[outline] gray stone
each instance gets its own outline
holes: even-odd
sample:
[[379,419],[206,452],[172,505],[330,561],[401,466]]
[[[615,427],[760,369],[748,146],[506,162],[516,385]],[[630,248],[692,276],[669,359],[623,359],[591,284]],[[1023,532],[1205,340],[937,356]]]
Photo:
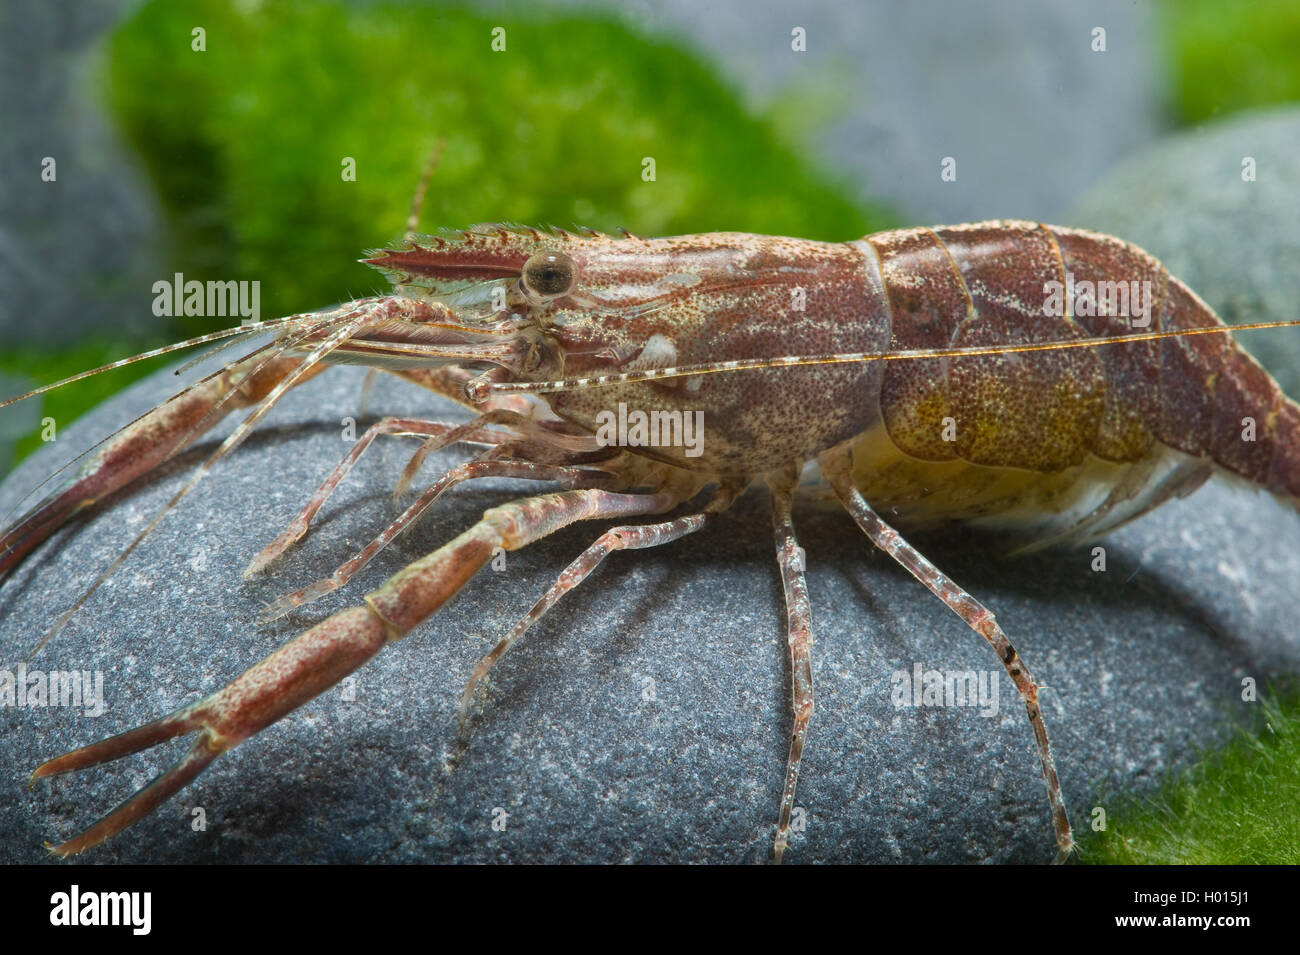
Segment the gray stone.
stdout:
[[[1071,0],[899,3],[845,3],[840,0],[811,0],[793,5],[783,0],[665,0],[609,3],[598,0],[563,0],[576,6],[614,8],[644,31],[670,33],[692,45],[756,107],[798,113],[795,148],[817,158],[865,202],[890,202],[911,226],[1010,217],[1056,222],[1069,203],[1127,153],[1159,136],[1167,124],[1156,45],[1157,29],[1150,6],[1125,0]],[[957,159],[957,180],[941,181],[939,165],[945,156]],[[793,28],[805,30],[806,52],[791,50]],[[1106,30],[1106,51],[1093,51],[1093,30]]]
[[[1300,178],[1300,109],[1289,107],[1251,112],[1172,137],[1137,153],[1120,165],[1075,206],[1068,224],[1115,234],[1133,242],[1160,258],[1172,273],[1188,284],[1230,324],[1300,318],[1296,305],[1300,300],[1300,228],[1300,192],[1295,187]],[[1292,397],[1300,397],[1300,328],[1246,332],[1238,340],[1259,358]],[[1256,180],[1243,181],[1243,159],[1254,159]]]
[[[76,339],[141,340],[156,332],[156,320],[150,310],[152,285],[165,271],[158,210],[146,182],[103,112],[103,51],[99,40],[136,4],[135,0],[74,0],[58,6],[37,0],[8,0],[0,9],[0,88],[13,94],[0,97],[0,274],[0,346],[58,347]],[[46,157],[55,160],[55,181],[41,179]]]
[[[503,573],[486,570],[437,615],[358,673],[352,694],[336,687],[228,755],[151,816],[79,862],[426,861],[760,861],[769,857],[790,724],[784,616],[765,493],[752,492],[710,529],[660,550],[617,555],[547,617],[499,666],[467,749],[456,749],[455,704],[472,665],[599,530],[582,524],[510,557]],[[381,439],[324,510],[314,531],[270,578],[243,584],[239,570],[293,515],[346,448],[340,419],[358,415],[361,369],[336,369],[289,395],[261,428],[165,519],[32,664],[43,669],[102,670],[107,710],[97,718],[71,708],[0,708],[0,860],[42,861],[41,841],[68,838],[176,758],[183,743],[26,788],[27,775],[41,760],[162,715],[219,687],[313,621],[354,602],[404,563],[445,541],[520,486],[490,481],[452,491],[411,535],[378,558],[344,591],[269,629],[255,623],[261,603],[329,572],[393,516],[389,490],[411,447],[409,440]],[[982,542],[951,532],[920,538],[921,548],[993,609],[1046,689],[1043,702],[1075,826],[1086,826],[1100,793],[1143,791],[1249,712],[1240,683],[1295,669],[1300,654],[1291,599],[1300,570],[1300,519],[1272,499],[1211,485],[1106,538],[1107,572],[1093,573],[1088,549],[994,562]],[[816,708],[797,801],[808,817],[788,861],[1043,862],[1052,858],[1052,834],[1030,730],[1012,686],[984,642],[858,533],[845,514],[805,505],[796,514],[814,608]],[[215,437],[39,549],[0,589],[0,661],[9,669],[163,505]],[[0,514],[74,451],[177,389],[166,373],[143,381],[79,422],[0,485]],[[995,673],[1001,706],[989,717],[970,707],[895,708],[892,674],[922,667]],[[384,379],[371,398],[372,411],[443,417],[466,412],[402,382]],[[425,466],[427,475],[459,456],[450,451]]]

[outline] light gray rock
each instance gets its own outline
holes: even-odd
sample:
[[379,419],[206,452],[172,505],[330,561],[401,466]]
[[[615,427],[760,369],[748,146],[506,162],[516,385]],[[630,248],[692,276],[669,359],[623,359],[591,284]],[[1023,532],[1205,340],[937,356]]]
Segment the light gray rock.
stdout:
[[[118,134],[103,114],[100,38],[136,5],[136,0],[73,0],[56,6],[36,0],[8,0],[0,9],[0,88],[8,95],[0,96],[0,274],[0,347],[27,346],[55,347],[80,338],[141,340],[156,330],[150,307],[152,283],[165,273],[158,209],[139,170],[130,160]],[[53,182],[42,179],[46,158],[55,160]]]
[[[1300,227],[1300,150],[1300,109],[1289,107],[1252,112],[1172,137],[1131,156],[1082,199],[1068,217],[1069,224],[1115,234],[1135,243],[1160,258],[1171,272],[1187,283],[1230,324],[1300,318]],[[1292,397],[1300,397],[1300,328],[1243,333],[1238,340],[1264,364]],[[1253,159],[1255,180],[1243,181],[1243,159]]]
[[[1157,137],[1166,127],[1156,27],[1150,6],[1123,0],[1042,0],[1031,5],[1013,0],[845,3],[840,0],[713,0],[705,4],[695,0],[556,0],[576,7],[614,9],[646,32],[670,34],[690,44],[757,108],[793,103],[805,127],[796,146],[837,174],[862,201],[891,203],[912,226],[1011,217],[1055,222],[1070,202],[1126,154]],[[944,156],[957,160],[956,181],[939,178]],[[792,29],[803,29],[807,50],[792,50]],[[1095,29],[1105,30],[1105,51],[1093,50]]]
[[[752,493],[709,530],[660,550],[618,555],[552,612],[500,666],[466,752],[457,753],[454,711],[458,695],[473,664],[599,530],[582,524],[509,558],[505,572],[486,570],[437,616],[360,671],[350,694],[336,687],[225,757],[154,814],[80,862],[416,861],[759,861],[769,857],[790,724],[784,617],[765,494]],[[323,575],[361,546],[393,515],[389,490],[412,445],[394,438],[376,444],[323,512],[315,530],[270,579],[241,583],[240,568],[289,520],[344,451],[340,420],[357,414],[361,370],[336,369],[288,396],[266,423],[138,548],[32,665],[103,672],[106,712],[95,718],[73,709],[0,707],[0,855],[7,863],[45,860],[41,841],[68,838],[176,758],[184,743],[27,788],[27,775],[43,759],[152,719],[217,688],[312,621],[344,606],[511,494],[505,483],[466,486],[450,494],[411,536],[378,558],[350,587],[278,627],[258,628],[260,603]],[[950,532],[921,539],[922,549],[994,610],[1038,678],[1074,823],[1085,827],[1098,792],[1141,791],[1251,710],[1240,698],[1241,680],[1295,669],[1300,653],[1291,602],[1300,569],[1300,520],[1268,497],[1234,493],[1214,484],[1105,539],[1108,571],[1094,574],[1088,550],[995,562],[978,542]],[[808,816],[788,861],[1043,862],[1052,857],[1051,829],[1030,730],[1012,686],[984,643],[885,556],[872,550],[845,515],[805,507],[796,513],[814,607],[816,709],[797,800]],[[40,549],[0,588],[0,659],[9,669],[157,511],[212,440]],[[0,487],[0,512],[77,448],[176,390],[166,373],[144,381],[69,429]],[[1000,694],[995,716],[970,707],[895,708],[892,673],[922,667],[994,673]],[[463,412],[402,382],[380,383],[371,410],[440,417]],[[426,466],[426,474],[458,457],[450,451]]]

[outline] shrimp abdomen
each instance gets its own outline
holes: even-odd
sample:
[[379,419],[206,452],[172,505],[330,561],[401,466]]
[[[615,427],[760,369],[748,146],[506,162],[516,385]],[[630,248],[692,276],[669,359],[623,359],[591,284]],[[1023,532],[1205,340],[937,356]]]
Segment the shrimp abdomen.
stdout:
[[[1128,521],[1174,495],[1191,492],[1218,466],[1278,495],[1300,499],[1300,409],[1230,335],[1213,334],[1036,352],[890,362],[882,381],[880,422],[855,441],[855,471],[864,496],[896,511],[902,523],[989,519],[1034,526],[1049,537],[1083,529],[1095,532]],[[1109,236],[1027,222],[1002,221],[877,234],[864,241],[877,253],[890,310],[892,350],[1028,344],[1222,325],[1215,312],[1143,250]]]

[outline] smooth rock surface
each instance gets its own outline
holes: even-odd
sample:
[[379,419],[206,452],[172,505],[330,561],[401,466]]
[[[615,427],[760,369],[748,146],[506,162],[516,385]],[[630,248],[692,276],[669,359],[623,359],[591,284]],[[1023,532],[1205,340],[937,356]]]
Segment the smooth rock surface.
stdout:
[[[504,572],[486,570],[434,618],[360,671],[350,691],[336,687],[225,757],[148,819],[78,862],[425,861],[761,861],[769,858],[790,723],[784,616],[765,493],[753,492],[712,528],[660,550],[616,555],[500,664],[469,744],[456,766],[455,702],[472,665],[600,530],[580,524],[509,558]],[[7,863],[50,860],[40,844],[71,837],[177,757],[184,743],[26,788],[27,775],[43,759],[155,718],[219,687],[311,622],[356,601],[404,563],[445,541],[511,492],[501,481],[460,487],[407,539],[380,556],[350,587],[272,628],[256,625],[260,603],[330,572],[392,517],[390,490],[412,443],[381,438],[323,511],[313,532],[270,578],[243,584],[239,570],[293,515],[346,449],[339,421],[358,414],[361,369],[337,368],[289,395],[265,424],[133,553],[32,666],[103,671],[106,711],[97,718],[71,708],[0,706],[0,855]],[[1039,680],[1074,824],[1086,825],[1098,793],[1145,788],[1251,709],[1240,700],[1241,680],[1295,669],[1300,653],[1291,601],[1300,571],[1300,519],[1272,499],[1211,485],[1104,540],[1109,570],[1094,574],[1088,550],[994,562],[980,544],[953,534],[924,537],[922,549],[993,609]],[[873,551],[843,514],[805,507],[796,514],[814,608],[816,709],[797,804],[807,810],[807,831],[795,839],[789,862],[1045,862],[1052,857],[1051,828],[1030,730],[1013,687],[984,643],[884,555]],[[37,551],[0,590],[0,665],[12,669],[56,615],[70,605],[177,488],[212,439]],[[138,384],[70,429],[0,486],[0,512],[80,446],[177,390],[166,373]],[[990,717],[971,707],[895,708],[891,674],[922,667],[996,674],[1000,708]],[[404,382],[380,380],[370,410],[442,417],[465,412]],[[460,456],[450,451],[426,465],[426,476]]]
[[[1191,287],[1229,324],[1300,318],[1300,189],[1300,109],[1288,107],[1251,112],[1161,141],[1126,160],[1076,204],[1067,221],[1072,225],[1111,233],[1138,244],[1162,260],[1168,269]],[[1300,328],[1243,332],[1238,341],[1256,355],[1292,397],[1300,397]],[[1254,159],[1254,181],[1243,181],[1243,159]]]

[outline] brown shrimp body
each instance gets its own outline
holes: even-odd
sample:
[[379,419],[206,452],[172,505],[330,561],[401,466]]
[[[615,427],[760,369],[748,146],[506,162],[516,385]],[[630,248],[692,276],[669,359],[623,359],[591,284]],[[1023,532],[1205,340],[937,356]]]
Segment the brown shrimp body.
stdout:
[[[410,250],[387,250],[367,261],[387,271],[397,285],[445,298],[475,279],[480,290],[498,278],[492,269],[500,263],[499,291],[515,291],[513,279],[530,256],[559,250],[573,261],[575,288],[539,314],[535,356],[521,378],[584,377],[687,364],[764,358],[776,354],[884,350],[890,333],[878,286],[867,283],[861,254],[850,245],[738,233],[721,233],[654,239],[507,231],[472,232],[452,240],[422,239]],[[860,433],[876,416],[882,370],[876,363],[773,370],[769,373],[676,378],[561,392],[545,396],[550,410],[590,433],[597,433],[599,417],[622,408],[647,413],[702,414],[705,435],[699,455],[671,442],[637,447],[633,452],[709,477],[750,478],[795,460],[805,460]],[[512,308],[527,306],[512,298]]]
[[[1046,541],[1064,533],[1101,532],[1200,485],[1217,466],[1280,495],[1300,496],[1300,410],[1230,335],[1197,336],[1017,354],[820,365],[657,379],[561,391],[545,397],[550,409],[588,433],[619,410],[702,415],[704,436],[695,456],[671,442],[629,450],[709,478],[747,479],[851,442],[856,485],[907,527],[967,519]],[[400,284],[445,297],[462,280],[514,276],[532,254],[559,249],[571,257],[577,275],[572,293],[555,301],[541,324],[537,357],[522,379],[589,378],[650,368],[736,362],[785,354],[809,355],[1080,341],[1129,333],[1222,325],[1212,310],[1143,250],[1107,235],[1020,221],[889,231],[844,244],[726,232],[650,240],[498,231],[471,232],[450,245],[387,251],[373,260]],[[1107,299],[1098,283],[1119,287],[1123,300]],[[1242,440],[1245,418],[1254,419],[1254,440]],[[1052,282],[1062,290],[1056,310],[1049,307]]]

